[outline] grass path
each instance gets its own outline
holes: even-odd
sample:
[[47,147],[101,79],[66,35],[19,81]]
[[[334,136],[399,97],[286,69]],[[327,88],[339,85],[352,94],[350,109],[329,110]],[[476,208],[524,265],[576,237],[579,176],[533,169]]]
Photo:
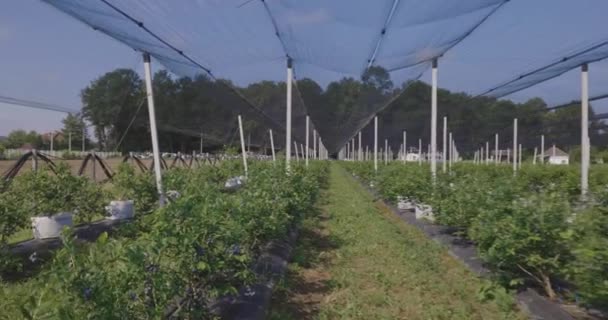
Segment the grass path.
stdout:
[[274,296],[270,319],[514,319],[523,318],[521,314],[513,310],[513,298],[501,289],[494,288],[490,283],[479,279],[451,257],[446,250],[427,238],[415,228],[404,223],[380,202],[378,202],[335,162],[331,167],[330,185],[321,202],[319,214],[305,221],[296,251],[285,280]]

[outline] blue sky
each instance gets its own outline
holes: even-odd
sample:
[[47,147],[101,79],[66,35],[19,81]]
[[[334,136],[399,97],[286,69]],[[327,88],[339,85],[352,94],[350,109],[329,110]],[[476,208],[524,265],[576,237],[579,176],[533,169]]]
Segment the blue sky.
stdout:
[[[142,69],[140,53],[92,29],[38,0],[6,0],[0,13],[0,94],[76,108],[80,107],[79,91],[99,75],[120,67]],[[439,85],[454,90],[477,93],[523,72],[561,57],[569,51],[608,38],[604,15],[608,10],[608,0],[511,0],[468,38],[449,51],[440,61]],[[182,0],[184,5],[168,13],[183,16],[183,21],[173,21],[172,26],[184,32],[165,31],[173,40],[196,52],[187,52],[212,66],[215,73],[241,83],[262,79],[280,80],[284,78],[284,62],[278,49],[280,45],[273,36],[271,23],[253,16],[261,12],[256,7],[246,8],[235,16],[228,6],[243,2],[234,0]],[[370,3],[381,3],[374,1],[337,1],[333,3],[356,3],[338,17],[336,31],[317,45],[313,41],[318,33],[310,24],[325,24],[334,5],[322,12],[313,6],[305,8],[299,16],[289,9],[298,0],[285,0],[285,8],[278,5],[276,11],[280,28],[291,28],[288,49],[318,64],[316,68],[300,64],[300,76],[307,75],[322,81],[345,75],[321,70],[318,66],[329,68],[348,63],[350,58],[356,63],[367,54],[337,55],[323,49],[337,43],[347,49],[369,49],[365,46],[358,47],[356,43],[371,25],[373,30],[381,25],[381,19],[361,20],[370,13]],[[46,131],[60,128],[63,114],[0,104],[0,136],[18,128]],[[509,97],[519,101],[538,95],[552,103],[559,103],[578,98],[580,91],[580,75],[575,71]],[[393,42],[383,50],[397,50],[400,36],[405,47],[422,39],[439,39],[450,34],[450,30],[434,33],[418,29],[419,34],[412,34],[412,29],[389,30],[388,35]],[[600,62],[591,66],[591,94],[608,92],[608,63]],[[188,2],[196,3],[203,8],[216,8],[226,15],[216,15],[210,10],[189,10]],[[149,0],[151,16],[163,7],[158,0]],[[595,104],[600,112],[608,112],[608,105],[604,102]],[[404,0],[405,5],[421,5],[422,1]],[[345,22],[352,24],[361,23],[357,27],[342,28]],[[203,26],[189,27],[194,21],[204,21]],[[426,71],[421,80],[430,81],[430,73]],[[247,25],[246,35],[235,28]],[[408,22],[404,20],[393,22],[401,27]],[[451,0],[425,0],[425,4]],[[325,53],[328,58],[322,61],[320,53]],[[231,34],[242,38],[229,38]],[[192,44],[193,39],[201,43]]]

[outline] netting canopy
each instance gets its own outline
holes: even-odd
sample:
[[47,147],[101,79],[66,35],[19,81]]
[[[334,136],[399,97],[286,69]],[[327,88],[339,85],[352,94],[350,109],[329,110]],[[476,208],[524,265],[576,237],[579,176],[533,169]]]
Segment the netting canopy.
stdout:
[[[147,52],[168,69],[180,77],[201,78],[225,90],[213,97],[219,112],[225,112],[227,117],[238,113],[262,126],[256,130],[271,128],[279,131],[285,127],[285,85],[287,60],[292,58],[295,76],[293,123],[294,137],[302,141],[305,134],[305,117],[308,113],[329,151],[336,151],[407,87],[410,82],[419,78],[435,58],[439,57],[470,34],[507,1],[503,0],[418,1],[396,0],[357,1],[347,0],[185,0],[181,1],[143,0],[42,0],[47,3],[138,51]],[[204,128],[217,136],[228,135],[226,128],[213,129],[214,123],[205,123],[205,115],[198,115],[182,127]]]

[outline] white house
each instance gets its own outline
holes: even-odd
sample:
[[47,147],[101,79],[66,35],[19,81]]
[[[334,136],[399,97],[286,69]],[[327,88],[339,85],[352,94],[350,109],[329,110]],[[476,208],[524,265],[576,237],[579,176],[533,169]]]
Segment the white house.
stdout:
[[408,162],[418,162],[419,160],[419,154],[417,153],[410,152],[406,154],[406,159],[404,159]]
[[556,165],[568,165],[569,163],[569,155],[565,152],[554,145],[554,146],[546,150],[544,154],[545,156],[545,162],[549,164]]

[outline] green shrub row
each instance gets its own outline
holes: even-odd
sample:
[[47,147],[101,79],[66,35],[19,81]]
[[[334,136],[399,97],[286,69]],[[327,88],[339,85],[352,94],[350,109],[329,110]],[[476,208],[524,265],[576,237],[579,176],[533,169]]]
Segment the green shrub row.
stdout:
[[83,319],[162,319],[168,307],[180,301],[176,316],[181,319],[209,319],[208,302],[215,297],[231,293],[255,280],[250,267],[267,242],[282,236],[307,213],[311,211],[327,173],[327,165],[313,161],[308,169],[294,165],[290,175],[286,175],[284,166],[263,162],[251,163],[246,185],[237,192],[230,193],[222,191],[225,180],[242,172],[237,162],[226,162],[218,167],[206,167],[191,170],[177,169],[166,172],[164,178],[166,189],[176,191],[181,195],[166,206],[155,210],[147,215],[139,216],[134,223],[124,225],[112,238],[104,234],[94,243],[85,245],[74,242],[68,233],[63,237],[64,247],[56,253],[53,261],[37,276],[24,282],[5,284],[0,293],[0,308],[8,318]]
[[390,201],[396,201],[400,195],[432,206],[434,215],[439,224],[457,227],[463,235],[476,242],[481,257],[496,273],[507,286],[516,287],[525,283],[538,285],[550,298],[565,297],[586,304],[608,306],[608,226],[608,166],[592,166],[590,178],[592,192],[584,203],[580,201],[579,169],[571,166],[524,166],[515,177],[509,166],[457,164],[450,174],[439,173],[433,185],[429,166],[395,163],[381,167],[376,175],[370,163],[344,163],[346,167],[354,174],[375,185],[383,196]]

